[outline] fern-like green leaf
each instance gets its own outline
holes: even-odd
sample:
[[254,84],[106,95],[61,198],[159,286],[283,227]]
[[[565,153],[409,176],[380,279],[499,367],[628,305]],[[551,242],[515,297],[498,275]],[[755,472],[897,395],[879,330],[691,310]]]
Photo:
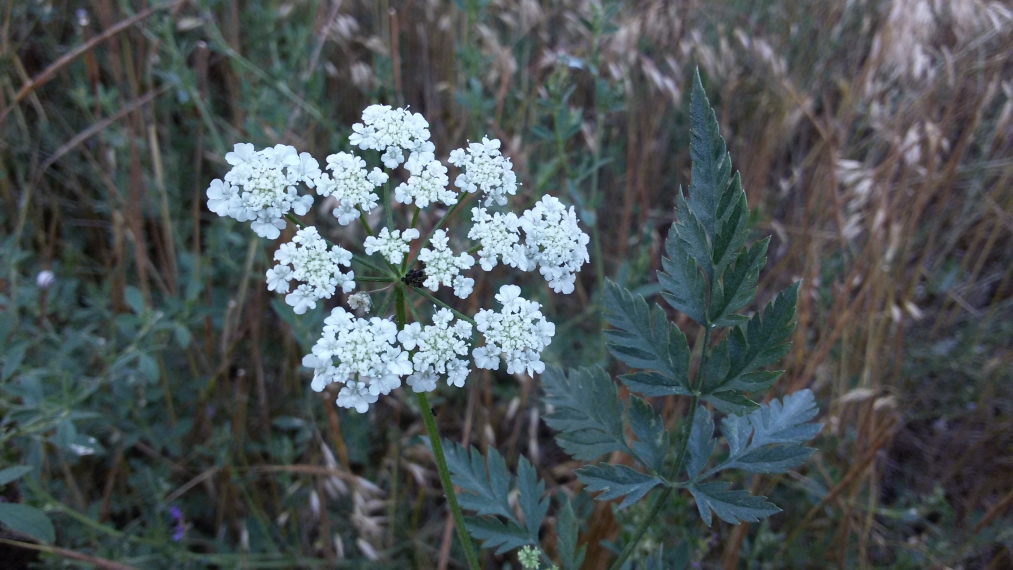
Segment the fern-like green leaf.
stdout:
[[603,491],[595,500],[604,501],[614,499],[625,495],[625,499],[619,504],[618,508],[623,509],[631,505],[640,499],[655,486],[663,483],[660,478],[650,475],[641,473],[625,465],[616,465],[603,464],[596,466],[587,466],[576,470],[577,477],[587,488],[591,492]]
[[568,376],[560,368],[550,367],[542,375],[542,383],[546,394],[544,401],[548,404],[555,406],[556,410],[545,417],[546,423],[560,432],[556,437],[557,442],[567,453],[580,460],[590,460],[617,450],[633,455],[625,440],[622,418],[622,405],[617,393],[616,386],[601,368],[590,368],[570,369]]

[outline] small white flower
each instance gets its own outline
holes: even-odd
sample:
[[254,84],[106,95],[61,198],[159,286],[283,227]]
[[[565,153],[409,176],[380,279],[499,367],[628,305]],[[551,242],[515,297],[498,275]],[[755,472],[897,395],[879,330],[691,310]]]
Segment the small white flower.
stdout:
[[435,390],[439,376],[431,366],[423,371],[417,372],[409,376],[406,380],[406,384],[412,388],[414,392],[430,392]]
[[[447,205],[457,204],[457,193],[447,188],[449,181],[446,168],[439,160],[433,159],[427,162],[420,161],[414,164],[410,158],[411,168],[411,174],[406,182],[402,182],[395,190],[395,199],[399,202],[405,204],[414,204],[420,208],[425,208],[431,203],[439,201]],[[432,153],[423,153],[429,155]]]
[[392,233],[386,228],[382,228],[376,237],[370,236],[365,239],[364,244],[365,251],[368,256],[378,252],[392,264],[396,265],[401,263],[405,254],[410,251],[410,242],[420,236],[420,232],[416,229],[410,228],[403,231],[395,229]]
[[[574,290],[575,274],[589,259],[587,248],[589,237],[581,230],[573,206],[567,211],[565,206],[557,199],[546,194],[533,208],[524,212],[520,219],[520,227],[524,232],[523,257],[527,260],[525,270],[533,269],[537,264],[541,273],[555,292],[569,294]],[[515,260],[519,267],[523,263],[519,255]]]
[[471,239],[478,240],[482,246],[478,253],[483,271],[490,271],[496,266],[500,257],[506,265],[516,266],[515,251],[520,238],[519,233],[520,221],[513,212],[489,214],[485,208],[477,207],[472,210],[473,225],[467,236]]
[[47,289],[51,287],[55,281],[55,274],[50,270],[46,269],[41,271],[37,274],[36,281],[36,286],[40,289]]
[[356,310],[369,311],[371,304],[371,299],[367,292],[360,292],[347,296],[347,304],[351,309]]
[[213,180],[207,191],[209,209],[219,215],[232,217],[241,222],[252,221],[252,229],[260,236],[269,239],[276,239],[286,224],[284,217],[289,211],[301,216],[312,206],[313,196],[299,196],[295,186],[301,182],[312,188],[319,173],[319,164],[307,153],[298,154],[295,148],[287,145],[278,145],[255,151],[252,144],[240,143],[224,157],[233,167],[222,180]]
[[540,311],[540,304],[520,297],[520,288],[513,285],[503,285],[495,298],[504,306],[500,312],[484,309],[480,310],[475,316],[476,326],[485,338],[485,346],[474,349],[472,354],[478,367],[488,369],[498,369],[500,356],[507,363],[507,373],[513,374],[527,371],[528,375],[544,372],[545,365],[540,359],[541,352],[550,344],[555,331],[554,325],[546,320]]
[[296,280],[304,283],[286,296],[286,302],[292,306],[297,314],[303,314],[307,309],[316,307],[316,300],[331,297],[339,285],[345,293],[355,289],[354,272],[343,273],[338,266],[350,266],[352,254],[338,246],[333,246],[329,249],[315,227],[310,226],[299,230],[291,242],[282,244],[274,254],[274,259],[280,263],[267,272],[267,284],[269,290],[285,293],[289,290],[289,281]]
[[350,408],[354,408],[357,412],[362,413],[368,411],[369,405],[377,401],[378,395],[370,392],[366,383],[362,381],[350,382],[340,390],[336,403],[339,407]]
[[458,298],[465,299],[473,292],[475,280],[472,278],[468,278],[459,274],[454,277],[453,281],[454,293]]
[[372,190],[387,181],[388,175],[375,167],[372,172],[367,172],[365,160],[350,153],[341,152],[327,156],[327,168],[332,174],[321,173],[315,180],[317,194],[324,196],[334,196],[339,204],[332,212],[341,225],[347,225],[359,217],[360,211],[367,213],[378,206],[379,196]]
[[515,195],[517,187],[516,176],[512,169],[511,160],[500,153],[500,140],[484,137],[481,143],[470,143],[467,150],[458,149],[451,152],[448,162],[463,171],[455,181],[455,185],[465,191],[472,193],[481,190],[485,195],[485,206],[495,202],[500,205],[506,205],[509,195]]
[[[431,370],[438,374],[448,374],[448,384],[462,386],[468,373],[467,361],[458,357],[467,357],[472,328],[471,323],[460,321],[451,326],[454,317],[451,311],[445,308],[437,311],[433,317],[433,324],[423,327],[418,323],[411,323],[398,333],[398,339],[405,350],[415,351],[412,357],[413,369],[422,373]],[[412,382],[421,382],[418,379]]]
[[435,292],[441,284],[448,286],[454,286],[455,277],[459,276],[461,270],[471,268],[475,262],[472,256],[464,252],[455,256],[448,246],[448,238],[445,230],[440,229],[434,232],[430,242],[434,249],[425,248],[421,249],[418,256],[419,260],[426,264],[425,270],[426,278],[423,285]]

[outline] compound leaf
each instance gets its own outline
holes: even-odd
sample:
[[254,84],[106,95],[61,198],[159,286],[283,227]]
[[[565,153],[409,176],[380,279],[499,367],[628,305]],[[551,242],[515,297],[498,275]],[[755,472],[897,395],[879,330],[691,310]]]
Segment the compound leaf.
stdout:
[[633,455],[625,440],[622,419],[622,405],[617,393],[616,386],[600,367],[590,368],[570,369],[568,376],[560,368],[548,367],[541,377],[546,394],[544,401],[556,407],[556,411],[545,416],[546,424],[560,432],[556,437],[557,442],[569,454],[579,460],[589,460],[617,450]]
[[736,325],[746,320],[744,316],[734,314],[748,304],[755,297],[757,280],[760,270],[766,265],[766,254],[770,239],[769,236],[741,250],[735,260],[735,264],[724,271],[719,289],[712,289],[710,312],[711,321],[717,326],[729,326]]
[[751,371],[775,362],[783,356],[790,346],[787,340],[794,329],[794,316],[800,282],[796,282],[778,295],[776,299],[770,302],[762,313],[757,313],[751,317],[745,327],[733,327],[727,337],[730,365],[725,380],[716,388],[725,389],[753,390],[766,387],[770,375],[748,376]]
[[640,499],[654,487],[662,483],[661,478],[641,473],[625,465],[616,465],[602,464],[595,466],[586,466],[576,470],[577,478],[587,486],[587,490],[591,492],[603,491],[595,500],[604,501],[613,499],[626,495],[624,499],[617,508],[623,509],[631,505]]
[[761,518],[765,518],[782,510],[761,496],[752,496],[745,490],[728,491],[730,483],[722,481],[717,481],[706,483],[692,483],[687,487],[696,500],[699,512],[703,520],[709,528],[712,521],[711,510],[722,520],[731,524],[737,524],[741,521],[746,522],[756,522]]

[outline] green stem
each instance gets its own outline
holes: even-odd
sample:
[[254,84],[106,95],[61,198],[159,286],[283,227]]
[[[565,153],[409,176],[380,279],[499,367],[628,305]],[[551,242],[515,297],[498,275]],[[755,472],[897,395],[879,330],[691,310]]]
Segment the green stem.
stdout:
[[353,254],[352,260],[357,262],[365,266],[378,272],[382,273],[386,272],[386,271],[359,255]]
[[437,298],[427,291],[421,288],[413,287],[410,290],[426,298],[442,307],[450,310],[459,318],[475,326],[476,324],[474,320],[459,312]]
[[431,444],[442,486],[444,490],[458,536],[463,545],[468,566],[472,570],[480,570],[478,558],[464,524],[463,514],[457,501],[450,475],[437,429],[427,396],[425,392],[420,392],[416,395]]
[[368,282],[387,283],[394,282],[394,279],[390,277],[356,277],[353,281],[360,282]]
[[374,235],[370,228],[365,216],[364,212],[360,210],[360,214],[359,218],[362,225],[367,236],[372,237]]
[[386,217],[387,227],[389,232],[393,232],[395,228],[393,220],[393,211],[391,203],[389,191],[390,183],[389,179],[384,185],[383,194],[383,200]]
[[[480,570],[478,558],[473,545],[464,524],[463,514],[458,503],[433,414],[425,391],[416,394],[430,442],[443,490],[452,515],[457,533],[465,552],[465,556],[470,570]],[[406,312],[405,285],[398,283],[393,294],[396,298],[395,317],[398,330],[403,329],[406,323]]]
[[301,229],[306,226],[300,221],[291,213],[286,213],[285,218]]

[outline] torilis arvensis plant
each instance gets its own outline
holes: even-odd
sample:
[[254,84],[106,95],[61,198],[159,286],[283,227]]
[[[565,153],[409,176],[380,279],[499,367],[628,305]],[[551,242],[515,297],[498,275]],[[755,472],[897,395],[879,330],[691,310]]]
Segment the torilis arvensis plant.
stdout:
[[[770,502],[714,477],[732,468],[752,473],[782,473],[803,463],[814,450],[801,445],[819,432],[813,395],[807,389],[761,406],[745,395],[768,390],[781,372],[765,370],[785,355],[793,329],[798,283],[783,291],[759,313],[741,314],[755,297],[758,274],[765,264],[768,238],[746,245],[750,230],[746,197],[697,74],[690,107],[692,180],[687,192],[676,195],[676,223],[670,228],[659,278],[664,301],[700,326],[695,350],[662,308],[610,281],[602,293],[609,329],[603,332],[612,355],[633,370],[618,379],[634,394],[624,403],[614,382],[602,368],[546,369],[540,355],[554,335],[554,327],[516,285],[503,285],[495,297],[498,307],[467,316],[431,295],[446,286],[462,300],[472,293],[474,279],[466,275],[476,264],[488,272],[500,263],[524,271],[539,270],[555,293],[572,293],[577,272],[588,259],[587,238],[573,211],[548,194],[519,216],[506,208],[518,189],[510,161],[499,152],[499,141],[486,139],[450,153],[447,162],[459,170],[452,190],[447,167],[436,157],[423,116],[381,105],[368,106],[349,140],[353,146],[378,152],[387,171],[403,167],[409,176],[392,190],[390,174],[347,152],[327,156],[325,173],[311,156],[284,145],[259,150],[243,143],[225,157],[234,168],[208,188],[210,210],[247,222],[259,236],[276,240],[290,220],[299,228],[290,242],[279,246],[266,283],[300,314],[340,290],[350,293],[363,283],[380,284],[385,297],[368,320],[353,314],[374,308],[367,292],[348,294],[346,308],[332,308],[319,339],[302,363],[313,370],[312,389],[319,391],[336,382],[341,386],[336,404],[361,411],[404,382],[417,393],[443,486],[470,569],[478,570],[478,559],[466,531],[499,554],[515,549],[522,568],[580,568],[587,546],[578,544],[579,521],[563,493],[555,517],[555,560],[542,549],[541,530],[551,505],[531,463],[521,456],[515,478],[492,447],[488,457],[439,438],[426,396],[444,378],[448,385],[462,387],[472,367],[542,375],[548,425],[558,431],[557,443],[577,460],[589,462],[619,451],[631,465],[599,463],[576,470],[577,479],[600,500],[622,499],[616,510],[623,510],[661,487],[611,567],[622,568],[675,490],[691,494],[706,525],[712,524],[712,513],[728,523],[755,522],[780,510]],[[298,194],[300,183],[337,202],[332,212],[342,226],[360,220],[367,236],[357,254],[324,239],[318,231],[297,221],[313,204],[313,196]],[[688,397],[687,415],[670,431],[652,405],[651,398]],[[465,193],[481,193],[467,233],[443,228],[456,215]],[[419,210],[438,202],[448,209],[420,241]],[[420,294],[435,306],[429,322],[422,321],[408,295]],[[382,205],[386,226],[373,231],[366,215]],[[719,427],[726,444],[718,447],[713,416],[706,403],[723,415]],[[661,552],[646,557],[647,568],[667,567]],[[394,201],[405,205],[403,227],[396,227]],[[466,238],[473,242],[458,254],[452,249]],[[476,513],[465,520],[460,507]],[[517,504],[508,500],[514,486]]]

